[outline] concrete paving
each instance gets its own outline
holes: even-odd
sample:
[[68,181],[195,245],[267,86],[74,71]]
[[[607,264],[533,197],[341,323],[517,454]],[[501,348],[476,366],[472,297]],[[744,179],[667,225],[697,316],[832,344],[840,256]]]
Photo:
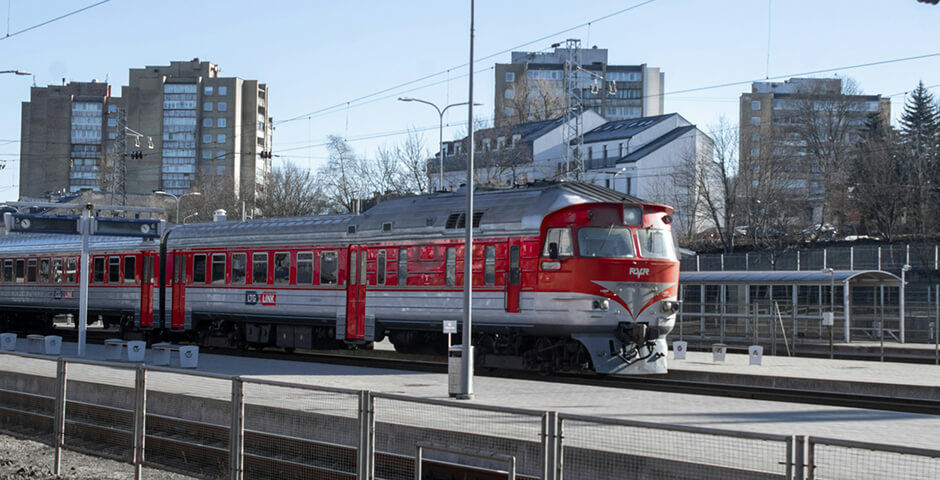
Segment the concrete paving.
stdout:
[[[468,401],[452,400],[462,405],[491,405],[553,411],[653,422],[785,435],[808,435],[940,450],[940,416],[753,400],[747,399],[568,385],[548,382],[511,380],[498,378],[476,377],[474,381],[475,399]],[[303,384],[401,394],[425,398],[447,399],[448,375],[303,362],[255,359],[200,353],[197,372],[267,379]],[[878,380],[887,386],[900,381],[927,387],[940,385],[940,366],[895,364],[774,357],[764,357],[762,366],[747,366],[747,356],[731,354],[721,365],[711,361],[711,354],[691,352],[687,361],[674,361],[670,352],[670,368],[704,372],[758,372],[775,375],[812,375],[823,378]],[[160,389],[184,391],[189,388],[210,389],[195,379],[181,382],[166,382]],[[103,359],[104,346],[88,345],[86,359]],[[75,344],[67,343],[63,345],[63,357],[73,358],[78,350]],[[7,356],[5,368],[20,368],[20,364]],[[18,350],[26,350],[26,339],[19,339]],[[220,385],[218,395],[223,398],[228,393]],[[151,362],[152,351],[147,351],[146,362]],[[99,372],[97,381],[108,382]]]

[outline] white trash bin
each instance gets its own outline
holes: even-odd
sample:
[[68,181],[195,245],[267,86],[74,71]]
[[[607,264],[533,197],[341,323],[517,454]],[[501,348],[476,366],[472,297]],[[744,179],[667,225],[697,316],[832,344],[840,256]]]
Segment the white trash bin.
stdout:
[[50,355],[61,355],[62,340],[62,336],[53,335],[45,336],[44,340],[43,353]]
[[17,339],[17,334],[13,333],[2,333],[0,336],[0,350],[9,351],[15,351],[16,347]]
[[104,343],[105,345],[104,360],[121,360],[122,355],[122,351],[124,343],[123,340],[117,339],[106,339]]
[[127,341],[127,356],[129,362],[143,362],[145,357],[146,349],[146,341]]
[[179,348],[180,368],[197,368],[198,364],[198,346],[180,346]]
[[152,346],[153,355],[152,356],[152,363],[159,366],[164,365],[169,367],[170,364],[173,345],[169,343],[157,343]]
[[749,357],[749,365],[761,365],[763,351],[763,347],[758,345],[753,345],[748,347]]
[[712,345],[713,355],[713,362],[724,362],[726,357],[727,349],[727,345],[722,343],[717,343]]
[[28,347],[27,351],[30,353],[42,354],[44,345],[44,335],[32,334],[27,336]]
[[687,342],[683,341],[674,341],[673,344],[674,359],[678,360],[682,360],[686,359],[687,346]]

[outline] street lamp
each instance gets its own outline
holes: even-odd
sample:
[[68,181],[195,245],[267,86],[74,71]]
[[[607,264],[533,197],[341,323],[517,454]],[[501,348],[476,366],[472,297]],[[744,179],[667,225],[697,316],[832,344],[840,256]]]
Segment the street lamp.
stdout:
[[175,200],[176,204],[176,215],[175,219],[177,224],[179,224],[180,218],[180,200],[188,196],[199,196],[202,194],[199,192],[193,192],[185,193],[178,196],[161,190],[157,190],[152,192],[157,195],[162,195],[171,197]]
[[185,217],[184,218],[182,223],[185,225],[188,219],[195,217],[198,217],[199,213],[198,211],[197,211]]
[[17,75],[26,76],[31,75],[31,73],[23,71],[17,70],[2,70],[1,72],[0,70],[0,74],[13,74]]
[[[611,176],[610,188],[616,191],[615,184],[615,177],[620,174],[624,173],[627,169],[627,167],[622,167],[621,169],[614,171],[602,171],[599,173],[606,174],[610,174]],[[629,191],[624,192],[629,195]]]
[[[444,157],[443,142],[443,117],[445,112],[450,108],[456,106],[467,105],[471,102],[462,102],[448,105],[442,109],[435,104],[431,102],[424,100],[411,97],[399,97],[398,100],[405,102],[417,102],[426,104],[432,106],[438,112],[440,121],[439,126],[439,151],[440,161],[439,184],[439,190],[443,190],[443,161]],[[473,103],[474,106],[481,106],[481,103]],[[470,142],[474,141],[471,137]]]
[[911,270],[911,265],[906,264],[901,267],[901,282],[899,298],[899,310],[900,322],[899,331],[900,343],[905,343],[905,300],[906,278],[906,272]]

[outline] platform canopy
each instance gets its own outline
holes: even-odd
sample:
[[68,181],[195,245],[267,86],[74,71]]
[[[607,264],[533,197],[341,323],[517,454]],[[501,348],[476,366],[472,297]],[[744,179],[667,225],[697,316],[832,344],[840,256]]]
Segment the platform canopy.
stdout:
[[833,270],[831,277],[829,271],[819,270],[812,271],[714,271],[680,272],[680,283],[687,284],[715,284],[758,285],[828,285],[831,281],[843,284],[848,282],[849,286],[876,286],[899,287],[902,279],[891,273],[880,270]]

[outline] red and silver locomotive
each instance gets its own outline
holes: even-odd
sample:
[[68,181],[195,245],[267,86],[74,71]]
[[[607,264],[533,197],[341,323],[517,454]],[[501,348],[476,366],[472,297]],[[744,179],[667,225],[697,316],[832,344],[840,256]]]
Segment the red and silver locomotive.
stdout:
[[[670,207],[651,204],[590,183],[541,183],[519,188],[476,191],[474,212],[467,216],[463,191],[390,199],[359,215],[278,218],[183,225],[168,230],[160,242],[104,239],[94,242],[91,255],[90,311],[128,330],[154,336],[184,336],[201,344],[246,347],[316,348],[340,343],[366,348],[387,337],[399,351],[414,351],[444,345],[440,321],[461,319],[464,276],[464,230],[467,221],[473,224],[473,342],[481,365],[526,367],[547,370],[593,369],[599,373],[666,373],[666,336],[675,322],[679,267],[670,228]],[[50,321],[52,315],[77,309],[76,239],[53,244],[36,236],[8,236],[0,240],[0,257],[5,269],[0,284],[0,302],[7,307],[7,321]],[[44,292],[40,295],[23,295],[23,291]]]

